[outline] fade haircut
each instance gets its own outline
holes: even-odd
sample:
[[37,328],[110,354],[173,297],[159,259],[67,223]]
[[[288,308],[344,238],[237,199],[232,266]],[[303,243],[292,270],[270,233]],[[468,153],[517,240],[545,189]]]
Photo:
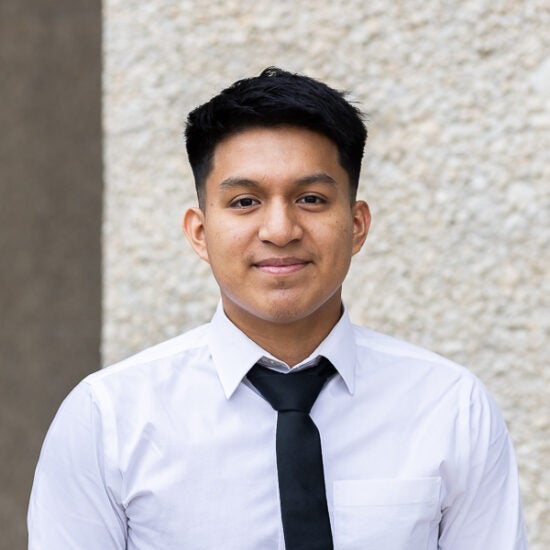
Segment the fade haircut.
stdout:
[[206,103],[196,108],[188,115],[185,133],[187,153],[193,172],[199,205],[204,206],[205,192],[205,182],[212,168],[215,148],[224,139],[247,129],[261,127],[293,126],[305,128],[323,135],[329,139],[338,147],[340,165],[348,172],[351,200],[355,201],[367,132],[361,111],[345,100],[345,94],[307,76],[291,73],[275,67],[267,67],[259,76],[239,80]]

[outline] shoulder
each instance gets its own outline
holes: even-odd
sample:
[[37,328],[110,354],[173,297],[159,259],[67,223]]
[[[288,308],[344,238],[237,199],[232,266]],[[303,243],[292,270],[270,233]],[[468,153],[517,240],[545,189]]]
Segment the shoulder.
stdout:
[[483,402],[492,409],[494,404],[486,388],[479,378],[467,368],[438,354],[418,346],[390,336],[357,325],[353,325],[359,363],[362,369],[367,373],[375,371],[387,382],[398,386],[405,385],[415,385],[415,390],[419,395],[428,392],[436,395],[449,392],[453,395],[466,407],[476,402]]
[[212,380],[216,376],[212,363],[206,335],[208,325],[203,325],[145,350],[119,362],[91,374],[82,380],[65,399],[56,416],[56,422],[63,434],[75,429],[73,425],[79,423],[98,434],[97,438],[103,441],[102,445],[114,456],[116,452],[117,441],[122,445],[129,441],[139,441],[139,434],[148,426],[159,424],[156,419],[165,417],[192,400],[198,386],[212,386]]
[[121,387],[129,390],[134,389],[134,385],[154,386],[157,381],[165,381],[176,374],[180,375],[189,369],[207,362],[210,356],[206,335],[208,325],[202,325],[175,337],[146,349],[134,355],[91,374],[84,379],[81,384],[89,387],[93,393],[107,387],[114,388]]
[[472,435],[484,433],[487,441],[504,436],[506,432],[505,424],[498,406],[483,382],[467,368],[438,354],[423,348],[375,331],[354,325],[354,333],[357,345],[358,360],[361,372],[357,376],[364,382],[363,387],[376,383],[384,390],[384,395],[392,391],[399,395],[401,407],[408,403],[417,410],[421,403],[428,404],[431,410],[445,411],[446,415]]
[[408,360],[429,365],[437,364],[453,370],[464,372],[468,372],[465,368],[454,362],[438,354],[418,346],[388,335],[366,328],[357,325],[353,325],[355,340],[359,351],[369,352],[399,359]]

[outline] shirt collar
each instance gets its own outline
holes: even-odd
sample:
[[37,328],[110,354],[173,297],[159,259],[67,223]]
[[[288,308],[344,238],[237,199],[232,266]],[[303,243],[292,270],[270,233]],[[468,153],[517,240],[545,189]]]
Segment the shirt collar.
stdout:
[[[264,357],[269,362],[285,365],[249,338],[228,319],[220,302],[209,326],[207,339],[213,361],[225,393],[226,397],[230,398],[252,366]],[[349,392],[353,394],[354,390],[356,355],[356,347],[353,329],[347,310],[344,308],[342,316],[329,334],[312,353],[294,368],[299,368],[310,363],[317,357],[321,355],[330,360],[344,381]]]

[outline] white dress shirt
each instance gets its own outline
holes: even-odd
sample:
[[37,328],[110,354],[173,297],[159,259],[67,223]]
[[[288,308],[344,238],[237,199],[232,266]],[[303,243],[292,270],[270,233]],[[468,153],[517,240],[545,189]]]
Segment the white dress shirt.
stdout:
[[[211,322],[85,378],[64,401],[46,437],[35,476],[28,516],[30,550],[202,550],[284,550],[275,455],[276,413],[243,378],[259,358],[266,357],[276,369],[286,368],[239,331],[219,308]],[[427,351],[352,324],[345,312],[337,325],[302,366],[323,354],[339,371],[322,390],[310,414],[321,432],[328,505],[336,550],[523,550],[527,548],[513,451],[503,419],[483,385],[466,369]]]

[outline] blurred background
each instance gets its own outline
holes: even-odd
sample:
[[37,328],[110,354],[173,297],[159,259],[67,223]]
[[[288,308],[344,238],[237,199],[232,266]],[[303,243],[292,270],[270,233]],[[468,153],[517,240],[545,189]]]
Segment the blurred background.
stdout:
[[355,259],[343,292],[353,321],[429,348],[467,366],[487,385],[503,412],[516,447],[531,550],[550,548],[550,375],[547,364],[550,323],[548,306],[550,131],[550,8],[545,0],[371,1],[256,0],[252,1],[134,0],[3,0],[0,5],[1,75],[0,123],[1,304],[0,437],[0,520],[3,532],[0,548],[24,548],[26,506],[41,442],[61,400],[85,374],[209,319],[219,297],[214,280],[187,245],[180,229],[183,212],[196,201],[181,134],[187,112],[238,78],[258,74],[264,66],[275,65],[318,78],[339,89],[346,89],[368,115],[369,137],[359,195],[370,203],[374,221],[366,248]]

